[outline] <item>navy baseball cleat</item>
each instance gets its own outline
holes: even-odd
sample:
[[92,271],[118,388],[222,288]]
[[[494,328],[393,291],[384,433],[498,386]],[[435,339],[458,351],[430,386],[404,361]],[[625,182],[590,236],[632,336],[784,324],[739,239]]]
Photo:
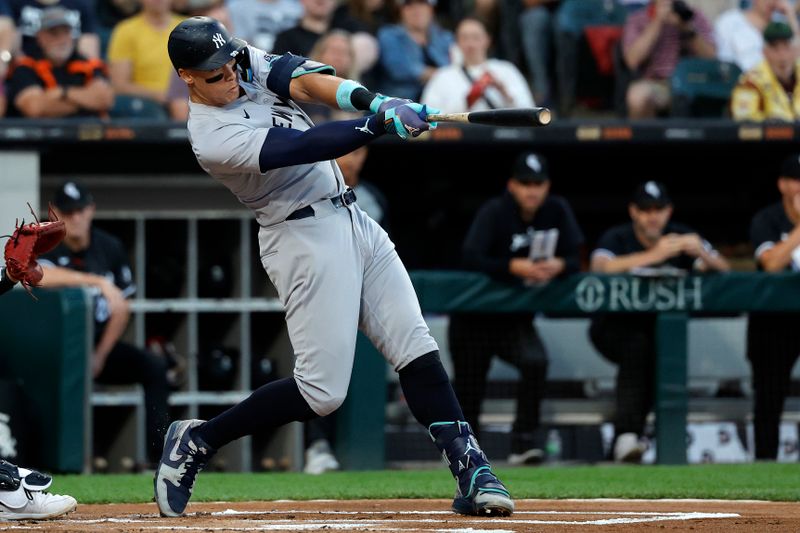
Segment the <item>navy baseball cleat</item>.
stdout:
[[207,464],[216,451],[197,437],[192,435],[192,430],[205,422],[201,420],[174,421],[169,427],[165,439],[164,449],[154,479],[155,500],[162,516],[174,517],[182,515],[192,494],[193,488],[197,475]]
[[514,510],[514,503],[507,489],[493,473],[490,465],[467,422],[459,421],[455,422],[438,422],[430,425],[429,434],[442,454],[457,482],[456,493],[452,507],[455,512],[467,515],[498,516],[510,516]]

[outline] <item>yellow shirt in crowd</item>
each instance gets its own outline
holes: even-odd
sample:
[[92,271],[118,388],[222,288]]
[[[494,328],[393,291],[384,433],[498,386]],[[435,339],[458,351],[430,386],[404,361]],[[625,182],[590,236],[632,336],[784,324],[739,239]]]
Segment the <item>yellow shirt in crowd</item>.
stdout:
[[800,62],[796,63],[795,72],[796,82],[790,97],[775,76],[767,61],[765,59],[754,68],[743,74],[733,92],[731,102],[731,110],[734,120],[751,121],[778,120],[791,122],[800,120]]
[[161,30],[155,28],[145,20],[144,16],[139,14],[120,22],[113,31],[109,44],[108,53],[109,64],[118,61],[129,61],[132,66],[132,82],[155,91],[166,92],[169,86],[173,69],[171,62],[166,52],[168,37],[173,28],[183,20],[181,16],[173,15],[171,23],[165,28]]

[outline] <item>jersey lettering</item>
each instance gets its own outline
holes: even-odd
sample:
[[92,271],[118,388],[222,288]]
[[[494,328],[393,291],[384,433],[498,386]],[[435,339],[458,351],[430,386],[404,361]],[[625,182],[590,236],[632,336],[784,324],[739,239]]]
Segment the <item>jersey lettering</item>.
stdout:
[[[273,126],[277,127],[292,128],[292,109],[291,105],[281,99],[278,99],[271,109],[272,121]],[[278,109],[281,107],[284,107],[288,109]]]

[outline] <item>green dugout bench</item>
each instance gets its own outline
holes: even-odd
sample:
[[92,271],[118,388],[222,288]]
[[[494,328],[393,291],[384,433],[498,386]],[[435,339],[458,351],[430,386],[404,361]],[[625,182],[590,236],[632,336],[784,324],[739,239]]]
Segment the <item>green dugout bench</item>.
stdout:
[[[657,332],[658,346],[656,414],[657,462],[663,464],[682,464],[686,462],[685,432],[688,406],[687,381],[687,321],[691,314],[715,315],[753,311],[800,311],[800,274],[733,273],[681,278],[660,277],[610,276],[583,274],[540,287],[522,289],[490,280],[481,274],[445,271],[418,271],[410,273],[424,313],[532,311],[579,317],[598,312],[658,312]],[[50,443],[43,451],[42,466],[53,470],[80,472],[86,461],[90,385],[86,365],[91,348],[91,317],[84,291],[71,289],[59,291],[37,291],[38,303],[22,291],[13,291],[0,299],[0,345],[12,376],[22,381],[27,399],[34,403],[35,414]],[[384,467],[384,432],[386,395],[385,364],[367,340],[360,335],[349,397],[338,414],[338,454],[345,469],[378,469]]]

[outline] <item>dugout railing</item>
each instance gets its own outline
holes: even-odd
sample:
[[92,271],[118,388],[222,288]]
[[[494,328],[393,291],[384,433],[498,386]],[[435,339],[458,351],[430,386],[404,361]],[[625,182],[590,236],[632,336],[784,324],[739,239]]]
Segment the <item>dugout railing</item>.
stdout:
[[538,287],[527,288],[496,282],[481,274],[444,271],[418,271],[412,273],[412,280],[417,291],[423,311],[428,313],[475,312],[513,312],[528,311],[550,313],[562,316],[583,316],[595,313],[657,313],[656,337],[657,342],[655,421],[655,434],[657,442],[657,462],[661,464],[686,464],[685,432],[688,412],[687,361],[687,329],[690,316],[697,314],[708,316],[755,311],[800,311],[800,277],[796,274],[732,273],[701,276],[615,276],[583,274]]

